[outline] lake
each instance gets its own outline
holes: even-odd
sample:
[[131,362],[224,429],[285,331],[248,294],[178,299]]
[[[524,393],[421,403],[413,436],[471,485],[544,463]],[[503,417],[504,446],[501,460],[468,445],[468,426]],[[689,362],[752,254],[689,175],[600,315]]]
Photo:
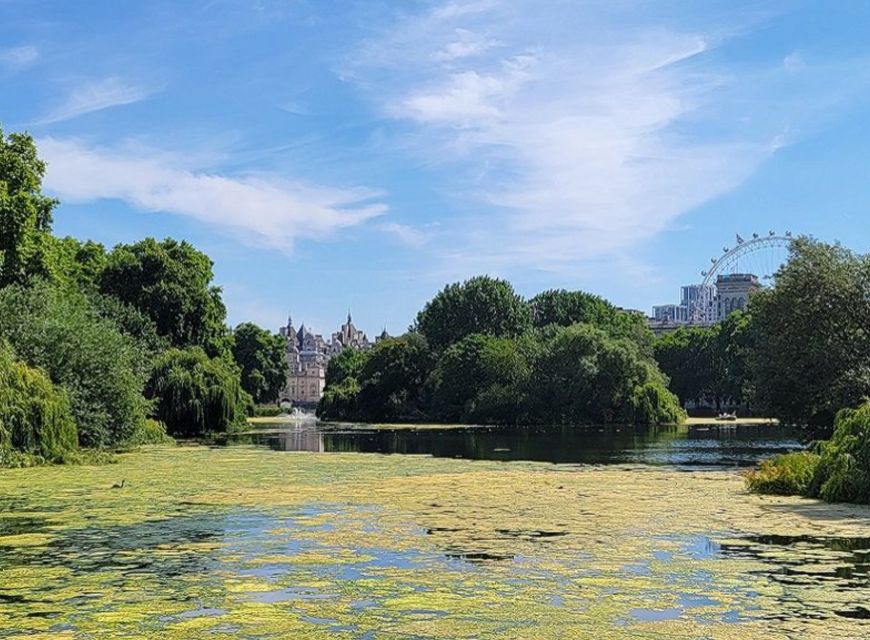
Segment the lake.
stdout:
[[261,425],[252,432],[230,438],[221,442],[259,444],[280,451],[339,452],[428,455],[439,457],[510,461],[533,461],[576,464],[644,464],[689,469],[744,467],[755,465],[761,459],[779,453],[800,450],[813,440],[828,437],[829,433],[802,427],[787,427],[774,424],[728,423],[716,425],[646,427],[622,426],[577,427],[567,426],[501,427],[462,426],[384,427],[376,428],[365,425],[344,425],[320,424],[314,421],[290,421],[285,424]]
[[797,448],[813,434],[767,426],[663,429],[378,429],[356,426],[295,426],[262,428],[228,446],[151,447],[120,456],[116,465],[0,470],[0,638],[337,639],[348,640],[634,638],[870,638],[870,509],[746,493],[739,470],[762,455]]

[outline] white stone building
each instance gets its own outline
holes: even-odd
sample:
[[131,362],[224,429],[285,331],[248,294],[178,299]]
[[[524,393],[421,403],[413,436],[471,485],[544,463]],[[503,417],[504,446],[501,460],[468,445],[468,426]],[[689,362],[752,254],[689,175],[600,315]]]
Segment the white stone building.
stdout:
[[289,402],[298,406],[312,406],[318,403],[324,392],[326,369],[330,358],[348,347],[364,350],[372,346],[365,333],[354,326],[349,312],[347,322],[326,341],[322,335],[311,332],[303,323],[297,331],[293,325],[292,318],[288,317],[287,326],[281,328],[280,333],[286,340],[286,356],[289,368],[287,381],[280,397],[281,402]]

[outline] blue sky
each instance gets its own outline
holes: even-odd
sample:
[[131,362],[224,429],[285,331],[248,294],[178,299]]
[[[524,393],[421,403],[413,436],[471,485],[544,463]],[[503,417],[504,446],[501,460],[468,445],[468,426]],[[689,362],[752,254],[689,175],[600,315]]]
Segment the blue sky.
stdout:
[[510,279],[525,296],[550,287],[583,288],[635,309],[676,300],[678,286],[692,281],[734,233],[790,229],[866,251],[870,242],[870,43],[870,4],[862,2],[671,2],[551,0],[343,1],[314,0],[100,1],[0,0],[0,122],[7,131],[27,130],[35,136],[49,165],[45,188],[63,201],[56,214],[55,231],[112,245],[148,236],[185,238],[212,256],[233,324],[250,319],[276,330],[288,313],[325,333],[334,330],[350,307],[357,324],[370,333],[404,331],[422,304],[446,283],[484,272]]

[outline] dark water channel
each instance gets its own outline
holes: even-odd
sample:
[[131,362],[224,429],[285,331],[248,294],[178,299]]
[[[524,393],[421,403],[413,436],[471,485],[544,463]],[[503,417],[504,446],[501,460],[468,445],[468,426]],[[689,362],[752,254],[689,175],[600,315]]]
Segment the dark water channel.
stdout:
[[454,458],[513,461],[535,461],[568,464],[642,464],[694,469],[701,468],[748,467],[771,455],[802,449],[811,441],[829,435],[808,429],[773,425],[729,423],[718,425],[644,428],[629,426],[574,427],[570,426],[496,427],[475,427],[371,428],[364,425],[340,426],[301,421],[261,428],[232,438],[226,444],[257,444],[281,451],[342,452],[427,455]]

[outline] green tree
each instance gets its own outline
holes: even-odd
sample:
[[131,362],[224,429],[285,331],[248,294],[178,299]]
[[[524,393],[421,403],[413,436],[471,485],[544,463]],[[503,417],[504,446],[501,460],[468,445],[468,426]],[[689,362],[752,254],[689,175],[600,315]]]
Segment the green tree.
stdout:
[[345,348],[330,359],[326,369],[325,378],[326,389],[331,386],[340,384],[349,378],[358,379],[367,360],[368,353],[354,348]]
[[113,249],[100,276],[99,288],[102,293],[113,296],[145,313],[155,324],[159,334],[168,338],[175,347],[200,346],[210,355],[226,355],[232,342],[225,324],[226,311],[222,301],[220,288],[212,285],[213,275],[211,260],[186,242],[167,239],[160,242],[150,238],[130,245],[119,245]]
[[[501,409],[506,402],[508,406],[517,407],[518,388],[527,381],[529,369],[526,359],[514,340],[479,334],[471,334],[448,348],[438,361],[435,376],[435,388],[432,411],[443,419],[453,421],[467,421],[473,417],[484,420],[498,418],[502,420],[506,418]],[[515,415],[510,421],[516,420]]]
[[425,338],[418,333],[409,333],[399,337],[382,340],[371,351],[360,373],[358,403],[360,415],[363,419],[376,421],[406,419],[419,419],[425,416],[426,404],[424,387],[435,363]]
[[0,128],[0,287],[15,283],[25,283],[32,275],[48,275],[47,257],[53,208],[58,202],[41,194],[41,185],[45,170],[45,163],[39,159],[33,139],[29,135],[14,133],[6,136]]
[[253,323],[247,322],[237,326],[233,334],[234,339],[232,350],[235,360],[241,371],[241,383],[244,390],[258,403],[275,402],[286,382],[288,366],[285,353],[286,345],[283,337],[261,328]]
[[654,363],[644,355],[633,341],[624,338],[614,339],[602,330],[587,324],[579,324],[559,330],[545,347],[533,366],[531,378],[534,387],[529,394],[531,410],[528,414],[543,422],[561,423],[666,422],[673,418],[679,421],[683,416],[678,399],[666,389],[666,380]]
[[540,329],[553,325],[565,327],[580,323],[586,323],[603,330],[615,338],[627,338],[636,342],[646,355],[651,355],[654,336],[647,326],[645,318],[641,313],[620,309],[601,297],[581,291],[568,291],[561,289],[544,291],[531,299],[529,303],[535,327]]
[[77,449],[77,434],[65,393],[53,385],[49,378],[40,371],[15,360],[11,348],[0,340],[0,466],[11,466],[32,461],[63,462]]
[[103,317],[86,296],[72,289],[36,280],[30,287],[12,286],[0,290],[0,338],[6,338],[21,360],[46,372],[53,382],[63,387],[68,395],[80,442],[84,446],[109,446],[124,443],[145,422],[146,404],[142,392],[147,364],[147,357],[135,341],[121,332],[113,321]]
[[750,300],[752,355],[750,362],[756,403],[770,414],[788,422],[830,425],[840,407],[856,407],[870,392],[870,258],[855,254],[837,245],[826,244],[802,237],[793,242],[789,261],[779,270],[775,287],[758,293]]
[[447,286],[432,299],[417,316],[415,330],[425,337],[433,351],[439,353],[452,344],[471,334],[477,333],[500,337],[513,337],[520,336],[531,328],[531,313],[528,306],[508,282],[486,276],[479,276],[460,283],[455,283]]
[[211,433],[225,432],[244,423],[246,412],[250,399],[241,387],[238,372],[233,364],[222,358],[210,358],[199,346],[185,349],[170,348],[158,359],[146,387],[146,395],[155,402],[154,416],[166,425],[169,435],[180,437],[196,437]]
[[704,327],[681,327],[676,330],[666,334],[656,340],[654,347],[655,358],[661,370],[670,379],[670,388],[680,399],[683,404],[692,401],[696,402],[701,400],[712,386],[712,369],[710,356],[713,333],[711,329]]

